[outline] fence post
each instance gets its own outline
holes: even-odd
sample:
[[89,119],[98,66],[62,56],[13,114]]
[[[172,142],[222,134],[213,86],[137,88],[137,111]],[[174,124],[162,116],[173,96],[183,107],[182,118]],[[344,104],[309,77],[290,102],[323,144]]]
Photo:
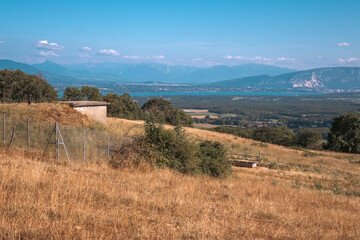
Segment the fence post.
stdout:
[[55,126],[55,154],[56,160],[58,160],[59,154],[59,146],[58,131],[58,124],[56,121]]
[[261,165],[261,151],[259,149],[259,168]]
[[4,144],[6,142],[6,138],[4,137],[6,137],[5,130],[5,122],[6,116],[4,115],[6,115],[4,111],[3,116],[3,138]]
[[107,137],[108,137],[107,151],[107,155],[109,161],[110,155],[110,136],[109,133]]
[[83,153],[84,165],[86,162],[86,128],[84,128],[84,138],[83,142],[84,140],[83,149]]
[[27,119],[27,150],[29,153],[30,149],[30,121],[31,120]]

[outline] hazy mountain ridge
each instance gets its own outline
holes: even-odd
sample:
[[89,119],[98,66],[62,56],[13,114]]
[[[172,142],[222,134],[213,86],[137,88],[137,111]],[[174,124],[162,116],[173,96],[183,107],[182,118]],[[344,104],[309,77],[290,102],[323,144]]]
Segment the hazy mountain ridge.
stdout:
[[272,76],[293,71],[291,69],[259,64],[249,64],[234,66],[219,65],[208,68],[200,68],[191,66],[175,65],[169,65],[158,63],[95,63],[73,64],[57,64],[47,60],[43,63],[31,65],[23,64],[8,60],[1,60],[6,62],[6,64],[0,61],[0,68],[18,68],[28,73],[34,74],[38,71],[42,72],[49,82],[56,82],[61,81],[61,76],[64,76],[64,79],[72,79],[75,81],[105,81],[128,82],[145,82],[152,81],[168,83],[179,83],[206,84],[214,81],[232,78],[236,78],[263,74],[267,74]]
[[[213,86],[236,87],[279,88],[336,89],[347,89],[360,88],[360,67],[333,67],[313,69],[295,72],[290,69],[258,64],[250,64],[234,66],[219,65],[208,68],[199,68],[191,66],[171,65],[156,63],[93,63],[62,65],[48,61],[38,64],[30,65],[9,60],[0,60],[0,69],[8,68],[19,69],[30,74],[36,74],[39,70],[43,73],[45,78],[52,84],[57,86],[74,85],[80,85],[105,82],[155,82],[189,84],[209,84]],[[227,78],[232,80],[222,80]]]
[[320,68],[283,74],[273,77],[266,75],[262,75],[250,77],[240,78],[222,81],[214,82],[211,84],[212,86],[243,87],[258,87],[281,88],[300,88],[319,89],[323,88],[334,89],[347,89],[360,88],[360,67],[333,67],[329,68]]

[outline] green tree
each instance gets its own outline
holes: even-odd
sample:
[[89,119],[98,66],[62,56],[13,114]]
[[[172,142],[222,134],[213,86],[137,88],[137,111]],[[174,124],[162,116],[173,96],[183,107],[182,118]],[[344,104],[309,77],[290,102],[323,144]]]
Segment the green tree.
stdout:
[[333,119],[332,125],[330,129],[330,133],[328,135],[328,142],[327,146],[330,150],[343,152],[354,153],[360,153],[360,115],[357,113],[345,113]]
[[67,87],[64,91],[63,96],[63,100],[68,101],[79,101],[84,100],[84,96],[83,92],[79,89],[75,87]]
[[83,94],[85,100],[92,101],[101,101],[103,100],[103,96],[101,94],[99,89],[95,87],[83,86],[82,85],[81,91]]
[[144,114],[140,108],[139,107],[137,103],[132,100],[131,101],[131,96],[127,93],[120,95],[110,93],[103,97],[103,100],[110,103],[110,104],[107,108],[108,116],[112,117],[123,118],[129,119],[136,120],[144,119]]
[[271,143],[280,145],[289,146],[293,145],[294,143],[294,139],[295,135],[293,131],[292,131],[286,127],[282,126],[277,126],[272,128],[270,127],[261,127],[254,130],[252,138],[259,141]]
[[31,94],[33,102],[50,102],[56,100],[58,96],[57,92],[46,80],[35,75],[26,74],[20,70],[5,69],[0,71],[0,98],[2,102],[23,102],[27,100],[29,94]]
[[298,138],[297,139],[299,145],[305,148],[316,149],[322,148],[321,144],[321,140],[323,140],[322,135],[319,131],[317,131],[309,129],[304,129],[298,134]]
[[192,126],[193,122],[192,118],[182,110],[178,109],[177,109],[168,101],[162,98],[153,98],[149,100],[142,106],[142,110],[149,115],[152,115],[156,122],[161,123],[167,123],[172,125],[176,125],[179,124],[183,126]]

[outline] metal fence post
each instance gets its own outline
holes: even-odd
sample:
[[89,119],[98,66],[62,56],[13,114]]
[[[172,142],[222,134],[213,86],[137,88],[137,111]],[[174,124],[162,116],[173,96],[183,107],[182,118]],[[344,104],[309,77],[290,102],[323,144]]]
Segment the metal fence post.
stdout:
[[55,150],[56,160],[58,160],[59,156],[59,146],[58,131],[58,124],[56,121],[55,126]]
[[261,165],[261,151],[259,149],[259,168]]
[[107,151],[107,155],[109,161],[110,155],[110,136],[109,133],[107,137],[108,137]]
[[86,128],[84,128],[84,142],[83,149],[83,153],[84,165],[86,162]]
[[31,120],[27,119],[27,150],[29,153],[30,149],[30,121]]
[[3,138],[4,144],[6,142],[6,138],[4,137],[6,137],[5,130],[5,122],[6,116],[4,115],[6,115],[4,111],[3,116]]

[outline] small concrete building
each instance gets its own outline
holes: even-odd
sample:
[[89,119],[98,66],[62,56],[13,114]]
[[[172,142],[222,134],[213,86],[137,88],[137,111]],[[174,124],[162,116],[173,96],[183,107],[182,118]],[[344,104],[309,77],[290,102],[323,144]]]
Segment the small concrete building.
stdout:
[[59,101],[59,103],[68,105],[74,109],[80,112],[97,121],[99,121],[105,124],[106,124],[107,112],[107,105],[111,104],[106,102],[100,101]]

